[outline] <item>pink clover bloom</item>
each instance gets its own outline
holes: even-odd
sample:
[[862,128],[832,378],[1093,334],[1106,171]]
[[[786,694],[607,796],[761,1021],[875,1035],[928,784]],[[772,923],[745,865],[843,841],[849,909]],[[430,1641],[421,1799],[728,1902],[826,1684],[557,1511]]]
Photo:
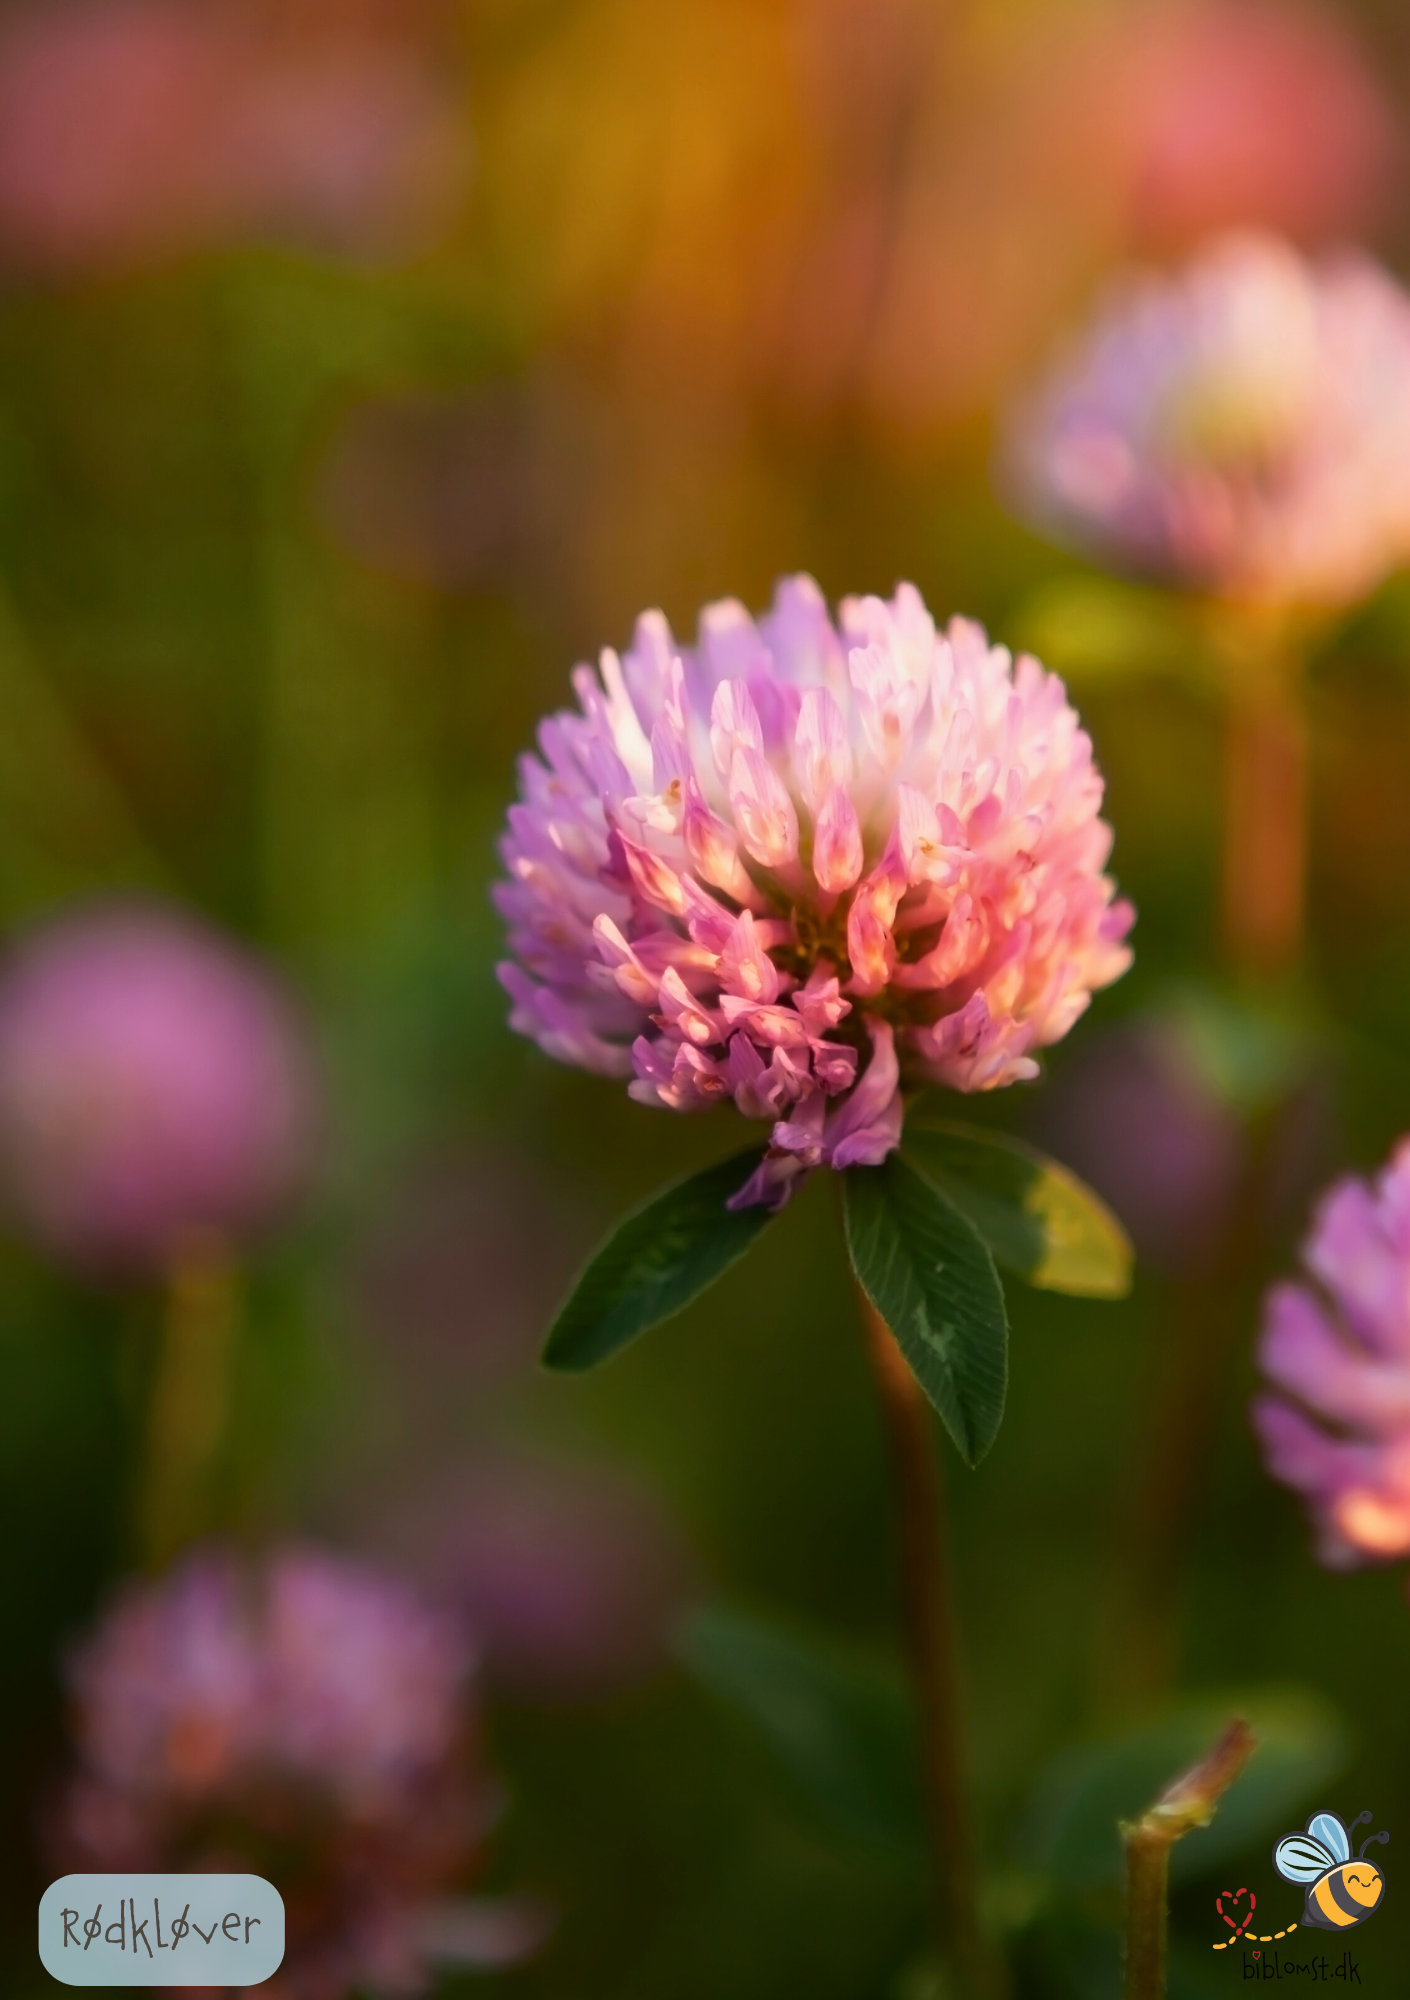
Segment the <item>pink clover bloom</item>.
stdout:
[[628,1081],[637,1101],[688,1111],[731,1100],[744,1116],[772,1123],[769,1153],[735,1202],[779,1205],[811,1169],[880,1163],[901,1140],[903,1086],[928,1083],[977,1092],[1035,1076],[1034,1050],[1063,1037],[1097,990],[1125,971],[1131,911],[1103,872],[1113,836],[1099,816],[1103,784],[1063,685],[1029,656],[1016,661],[965,619],[940,633],[915,588],[842,602],[836,624],[810,577],[781,581],[771,610],[757,622],[732,599],[705,607],[696,648],[679,648],[659,611],[641,617],[631,649],[573,675],[579,706],[544,721],[501,847],[509,878],[496,892],[514,956],[499,971],[514,1003],[511,1024],[557,1059]]
[[1075,350],[1016,417],[1010,460],[1019,503],[1030,516],[1101,560],[1169,582],[1271,607],[1354,603],[1410,556],[1410,298],[1390,276],[1364,256],[1345,252],[1314,263],[1274,237],[1236,233],[1219,239],[1174,276],[1136,273],[1112,294]]
[[1333,1185],[1319,1204],[1302,1256],[1310,1281],[1279,1283],[1267,1295],[1258,1357],[1272,1390],[1255,1401],[1251,1415],[1271,1475],[1303,1495],[1315,1525],[1318,1557],[1328,1567],[1347,1568],[1410,1555],[1410,1140],[1402,1140],[1374,1182],[1349,1177]]

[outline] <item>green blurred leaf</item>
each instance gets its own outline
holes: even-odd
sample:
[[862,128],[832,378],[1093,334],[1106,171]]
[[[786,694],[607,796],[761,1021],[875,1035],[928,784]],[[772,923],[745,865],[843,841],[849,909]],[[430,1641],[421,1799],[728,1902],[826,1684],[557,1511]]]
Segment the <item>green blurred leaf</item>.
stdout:
[[923,1815],[916,1775],[917,1755],[913,1709],[901,1676],[880,1662],[860,1657],[821,1639],[713,1605],[692,1615],[677,1642],[678,1655],[697,1683],[750,1722],[805,1802],[837,1833],[923,1858],[925,1850]]
[[1306,1077],[1318,1054],[1318,1038],[1312,1025],[1300,1016],[1190,981],[1172,991],[1163,1012],[1182,1041],[1185,1053],[1206,1086],[1245,1117],[1268,1109],[1287,1097]]
[[772,1217],[772,1211],[758,1206],[731,1212],[725,1204],[743,1185],[761,1158],[761,1149],[751,1149],[668,1187],[624,1218],[587,1264],[550,1329],[542,1356],[547,1367],[569,1372],[586,1370],[610,1357],[632,1339],[680,1311],[718,1279],[747,1250]]
[[890,1329],[967,1464],[976,1465],[992,1445],[1002,1419],[1006,1392],[1008,1326],[1002,1289],[991,1254],[971,1222],[937,1186],[894,1153],[878,1168],[851,1168],[844,1174],[844,1210],[848,1249],[858,1281]]
[[1049,581],[1033,592],[1020,608],[1016,624],[1020,646],[1037,654],[1049,668],[1076,683],[1117,682],[1162,675],[1179,677],[1198,685],[1208,678],[1207,646],[1183,602],[1166,592],[1082,573]]
[[1071,1172],[1036,1150],[1006,1136],[950,1122],[907,1126],[903,1154],[968,1217],[988,1246],[996,1262],[1037,1287],[1084,1297],[1117,1298],[1129,1292],[1134,1252],[1123,1228],[1105,1204]]
[[1124,1870],[1119,1822],[1137,1818],[1170,1780],[1194,1762],[1233,1715],[1244,1715],[1260,1739],[1258,1750],[1222,1800],[1210,1824],[1183,1837],[1171,1850],[1171,1880],[1193,1880],[1293,1826],[1316,1791],[1346,1765],[1351,1751],[1349,1732],[1337,1710],[1315,1691],[1293,1687],[1258,1690],[1188,1703],[1141,1729],[1106,1742],[1074,1747],[1057,1755],[1038,1778],[1024,1812],[1018,1841],[1023,1859],[1061,1892],[1119,1885]]

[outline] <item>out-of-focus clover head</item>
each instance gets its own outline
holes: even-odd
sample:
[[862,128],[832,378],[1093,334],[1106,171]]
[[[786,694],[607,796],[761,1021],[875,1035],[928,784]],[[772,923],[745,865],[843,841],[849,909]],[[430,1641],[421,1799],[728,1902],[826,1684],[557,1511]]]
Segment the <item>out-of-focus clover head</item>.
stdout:
[[246,951],[180,911],[155,905],[111,904],[60,917],[15,941],[0,977],[0,1169],[14,1215],[49,1252],[92,1271],[138,1274],[160,1270],[194,1238],[241,1240],[282,1214],[304,1183],[313,1158],[318,1096],[313,1055],[296,1007],[273,972]]

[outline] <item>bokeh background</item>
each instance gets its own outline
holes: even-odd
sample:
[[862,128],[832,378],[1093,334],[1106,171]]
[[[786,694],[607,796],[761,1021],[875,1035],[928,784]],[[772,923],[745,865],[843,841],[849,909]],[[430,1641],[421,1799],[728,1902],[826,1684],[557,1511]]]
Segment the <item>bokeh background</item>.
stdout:
[[[1401,1991],[1410,1935],[1395,1855],[1410,1832],[1410,1613],[1403,1570],[1319,1571],[1296,1502],[1262,1473],[1246,1416],[1260,1282],[1290,1259],[1313,1190],[1337,1168],[1374,1165],[1410,1120],[1410,585],[1398,580],[1322,635],[1312,669],[1311,963],[1274,1022],[1224,986],[1217,933],[1220,703],[1191,630],[1020,527],[994,492],[995,430],[1011,397],[1122,261],[1176,257],[1231,223],[1410,259],[1410,29],[1403,8],[1240,0],[55,0],[8,0],[0,19],[0,924],[12,942],[55,911],[133,893],[185,907],[264,954],[297,994],[323,1077],[318,1163],[301,1204],[245,1260],[230,1416],[198,1526],[253,1546],[300,1536],[401,1572],[464,1609],[485,1653],[478,1695],[504,1803],[481,1883],[543,1897],[561,1913],[551,1944],[516,1970],[446,1976],[441,1991],[608,2000],[844,2000],[923,1993],[924,1876],[908,1856],[828,1828],[677,1656],[681,1612],[708,1599],[892,1657],[896,1590],[882,1443],[827,1190],[815,1185],[717,1292],[589,1381],[540,1375],[535,1343],[576,1262],[631,1200],[738,1144],[732,1123],[670,1119],[516,1041],[495,979],[494,840],[538,716],[566,699],[568,670],[659,604],[685,637],[709,597],[765,603],[779,572],[809,569],[830,597],[914,580],[939,616],[963,610],[1066,673],[1107,774],[1117,876],[1139,908],[1136,966],[1051,1057],[1044,1081],[965,1108],[1068,1157],[1121,1207],[1143,1253],[1133,1297],[1113,1306],[1015,1294],[1011,1412],[988,1462],[948,1468],[976,1789],[992,1889],[1025,1994],[1113,1992],[1101,1886],[1045,1904],[1031,1868],[1031,1787],[1051,1758],[1201,1695],[1296,1684],[1321,1733],[1334,1807],[1390,1828],[1388,1907],[1359,1947],[1366,1985]],[[49,1990],[32,1950],[46,1802],[68,1755],[61,1658],[129,1568],[160,1287],[72,1269],[10,1224],[0,1251],[0,1623],[5,1991]],[[1183,1342],[1216,1311],[1224,1332],[1189,1442],[1149,1659],[1132,1663],[1130,1528]],[[1281,1163],[1250,1252],[1230,1275],[1218,1238],[1251,1128]],[[1179,1892],[1180,1980],[1219,1991],[1239,1974],[1212,1954],[1214,1874]],[[1231,1862],[1272,1897],[1271,1826]]]

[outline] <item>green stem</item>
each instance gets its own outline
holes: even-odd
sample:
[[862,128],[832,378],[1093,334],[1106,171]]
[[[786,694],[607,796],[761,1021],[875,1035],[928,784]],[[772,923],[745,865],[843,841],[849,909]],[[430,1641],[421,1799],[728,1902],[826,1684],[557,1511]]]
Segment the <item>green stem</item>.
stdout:
[[142,1561],[147,1568],[162,1568],[203,1525],[209,1473],[226,1428],[231,1360],[238,1319],[237,1271],[222,1242],[203,1236],[183,1243],[172,1257],[168,1271],[160,1350],[150,1405],[148,1433],[137,1502],[137,1537]]
[[1256,1746],[1256,1739],[1243,1720],[1233,1720],[1205,1759],[1176,1779],[1137,1822],[1123,1828],[1127,1887],[1123,2000],[1164,2000],[1167,1988],[1168,1878],[1170,1849],[1184,1834],[1210,1821],[1224,1792],[1238,1776]]
[[1210,634],[1222,664],[1225,691],[1224,798],[1221,874],[1222,931],[1226,958],[1235,972],[1255,980],[1276,982],[1298,969],[1305,941],[1309,790],[1304,656],[1307,634],[1295,628],[1285,614],[1224,605],[1210,610]]
[[1126,1837],[1127,1896],[1124,2000],[1163,2000],[1167,1985],[1168,1884],[1169,1842],[1158,1835],[1133,1830]]
[[936,1915],[940,1926],[942,1956],[952,1964],[961,1993],[968,1998],[993,1990],[992,1968],[987,1964],[978,1918],[974,1843],[967,1804],[956,1661],[957,1650],[947,1549],[942,1517],[943,1491],[929,1404],[883,1319],[859,1289],[858,1300],[892,1454],[899,1521],[905,1630],[920,1722],[924,1789],[934,1851]]

